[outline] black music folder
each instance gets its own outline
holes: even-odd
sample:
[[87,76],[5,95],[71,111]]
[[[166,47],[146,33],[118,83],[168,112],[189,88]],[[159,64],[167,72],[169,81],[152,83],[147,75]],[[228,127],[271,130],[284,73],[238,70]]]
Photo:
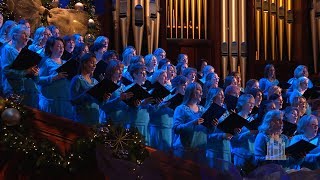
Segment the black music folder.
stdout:
[[285,90],[290,88],[291,86],[291,84],[285,81],[280,81],[278,85],[280,88]]
[[105,74],[107,66],[107,63],[105,61],[101,60],[96,64],[96,67],[94,71],[93,76],[96,80],[101,81],[105,78],[100,76],[103,76]]
[[225,96],[225,100],[224,100],[228,110],[236,110],[236,106],[237,104],[238,98],[234,96],[226,94]]
[[297,125],[284,120],[283,123],[283,129],[282,131],[284,131],[281,133],[287,136],[290,137],[294,136],[297,130]]
[[224,119],[221,123],[219,123],[217,127],[224,132],[227,133],[234,135],[235,134],[234,129],[239,128],[241,128],[247,124],[248,122],[247,120],[235,113],[231,112],[229,116]]
[[308,153],[312,150],[316,148],[317,148],[317,146],[311,143],[304,140],[301,140],[299,141],[294,144],[290,146],[285,149],[285,154],[294,158],[299,158],[300,154],[305,153],[307,154]]
[[121,82],[122,84],[126,86],[127,86],[133,83],[132,81],[127,78],[123,76],[122,75]]
[[120,86],[116,84],[110,80],[105,78],[106,79],[104,79],[93,87],[86,92],[96,99],[100,102],[103,102],[104,98],[104,95],[107,93],[112,93],[120,87]]
[[11,69],[21,70],[25,70],[38,65],[42,59],[42,57],[37,53],[32,51],[27,48],[22,48],[22,49],[18,55],[17,57],[12,64]]
[[258,128],[261,124],[262,122],[263,121],[259,119],[255,119],[251,121],[246,124],[245,127],[246,127],[250,130],[258,130]]
[[168,107],[174,110],[176,107],[182,104],[184,96],[181,94],[179,93],[177,94],[168,100],[168,102],[170,102],[169,106]]
[[205,112],[202,116],[203,120],[204,118],[204,123],[203,121],[202,125],[208,128],[212,128],[213,124],[212,126],[212,121],[215,119],[219,119],[227,110],[224,108],[215,103],[212,103],[211,105]]
[[144,88],[137,84],[135,84],[127,90],[125,91],[126,93],[131,92],[133,93],[133,97],[129,99],[124,101],[127,105],[135,107],[134,106],[134,102],[137,100],[142,100],[147,98],[151,96],[150,95]]
[[78,74],[79,74],[79,70],[80,62],[75,59],[72,59],[68,61],[62,65],[58,68],[57,67],[56,72],[60,73],[61,72],[65,72],[69,75],[68,76],[67,78],[70,80],[71,79]]
[[156,83],[152,84],[153,89],[151,91],[151,96],[156,99],[157,98],[162,99],[169,95],[170,93],[171,92],[158,82],[154,82]]
[[320,98],[320,87],[315,87],[315,86],[312,88],[310,88],[305,91],[303,95],[307,100],[311,99],[315,99]]

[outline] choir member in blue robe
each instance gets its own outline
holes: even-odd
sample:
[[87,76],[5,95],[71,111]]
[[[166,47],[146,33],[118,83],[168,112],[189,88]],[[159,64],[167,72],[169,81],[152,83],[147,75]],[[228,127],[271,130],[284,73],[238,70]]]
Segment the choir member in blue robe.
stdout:
[[[230,141],[233,136],[232,134],[226,133],[217,128],[215,128],[213,132],[209,134],[208,141],[207,154],[207,158],[211,161],[208,161],[212,163],[216,157],[217,158],[222,159],[228,162],[231,162],[231,146]],[[205,107],[208,109],[211,105],[213,103],[215,103],[220,106],[226,108],[226,107],[224,103],[224,96],[223,89],[219,88],[211,88],[208,93],[207,96],[206,103]],[[228,112],[227,112],[218,119],[219,122],[223,121],[224,119],[228,114]]]
[[112,123],[112,124],[119,125],[127,128],[130,122],[130,114],[126,112],[128,112],[128,108],[129,108],[127,104],[122,101],[128,99],[129,99],[134,95],[130,92],[128,93],[124,93],[125,87],[121,82],[122,74],[124,65],[123,65],[121,61],[117,60],[109,60],[108,65],[106,69],[105,78],[106,78],[119,85],[120,86],[117,90],[112,93],[111,98],[100,108],[106,113],[107,119],[111,119]]
[[205,120],[201,117],[205,111],[205,107],[197,104],[201,102],[202,90],[200,84],[196,83],[191,83],[186,87],[184,99],[182,104],[175,109],[173,119],[173,130],[176,137],[173,143],[174,154],[179,157],[193,160],[200,163],[206,163],[205,151],[207,147],[207,137],[211,130],[206,128],[205,126],[201,125]]
[[254,147],[254,152],[256,164],[261,166],[262,165],[270,163],[274,163],[282,165],[285,168],[295,168],[299,166],[302,162],[303,158],[303,154],[302,156],[296,159],[291,157],[289,157],[285,160],[266,160],[267,150],[267,144],[270,140],[272,137],[276,143],[277,140],[277,142],[281,141],[285,143],[285,147],[288,147],[290,143],[289,139],[285,135],[281,134],[283,125],[282,118],[282,112],[279,110],[272,110],[268,112],[267,112],[264,118],[262,123],[259,127],[259,132],[255,140]]
[[[94,70],[96,66],[96,59],[94,54],[84,54],[80,60],[80,74],[74,77],[73,78],[71,84],[71,101],[73,105],[75,114],[74,119],[76,121],[88,125],[95,125],[99,123],[99,102],[90,95],[86,93],[87,91],[98,83],[98,81],[92,77]],[[111,96],[111,94],[105,94],[104,100]]]
[[299,121],[297,131],[298,135],[296,135],[291,139],[290,143],[291,145],[301,140],[304,140],[313,144],[317,146],[318,147],[314,149],[307,154],[303,161],[301,165],[302,167],[306,167],[310,169],[319,169],[320,167],[320,146],[319,148],[320,143],[320,139],[318,134],[318,120],[316,116],[312,115],[304,115]]
[[41,93],[39,99],[39,104],[40,110],[47,112],[52,113],[56,115],[71,119],[73,118],[73,114],[72,107],[70,99],[71,99],[70,92],[70,80],[67,79],[67,73],[63,72],[57,73],[56,69],[60,67],[65,61],[61,59],[64,50],[64,46],[63,41],[61,38],[50,37],[47,41],[45,48],[45,53],[48,57],[40,68],[39,74],[40,78],[39,81],[39,85]]
[[[152,111],[154,107],[150,104],[153,100],[153,99],[154,98],[150,97],[141,101],[137,100],[134,107],[130,106],[128,109],[128,112],[130,116],[130,127],[133,127],[138,129],[141,134],[145,137],[145,141],[148,146],[150,143],[149,139],[148,126],[150,119],[149,115],[149,111]],[[137,84],[141,86],[145,83],[146,79],[146,70],[145,66],[139,63],[135,63],[137,64],[132,64],[129,69],[129,73],[133,78],[133,83],[127,86],[126,86],[125,90],[129,89],[131,87],[135,84]]]
[[276,72],[274,66],[271,64],[269,64],[265,66],[264,73],[264,78],[262,78],[259,80],[259,84],[260,88],[263,92],[265,96],[268,96],[268,89],[272,86],[276,86],[280,83],[279,82],[276,78]]
[[[247,129],[244,125],[244,127],[242,127],[241,133],[235,136],[231,139],[232,150],[233,158],[234,156],[234,161],[233,161],[235,166],[242,168],[248,163],[254,164],[254,148],[253,150],[255,138],[258,132],[257,130],[251,130]],[[253,120],[253,118],[249,115],[255,105],[255,100],[253,96],[249,94],[244,94],[239,97],[237,104],[237,107],[238,115],[245,119],[249,122]]]
[[[170,149],[172,144],[172,133],[173,119],[173,115],[174,111],[168,107],[169,103],[168,101],[162,101],[161,99],[162,102],[156,105],[155,110],[150,112],[149,132],[150,138],[150,146],[160,150],[166,151]],[[155,71],[155,72],[152,77],[151,82],[152,83],[157,82],[159,83],[163,86],[165,86],[167,78],[167,71],[165,70],[161,70],[162,69]]]
[[39,69],[36,65],[25,70],[20,70],[12,69],[12,65],[22,49],[26,46],[29,39],[29,32],[25,25],[19,25],[12,28],[10,32],[11,38],[13,43],[5,45],[2,49],[1,54],[2,57],[1,62],[2,72],[3,90],[5,95],[9,96],[12,94],[16,94],[22,96],[23,100],[22,101],[23,104],[33,107],[38,108],[38,95],[39,91],[36,84],[39,79]]

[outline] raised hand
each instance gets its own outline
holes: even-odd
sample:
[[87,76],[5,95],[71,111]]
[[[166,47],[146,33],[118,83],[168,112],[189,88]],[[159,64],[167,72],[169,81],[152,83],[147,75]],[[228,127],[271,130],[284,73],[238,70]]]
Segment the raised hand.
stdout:
[[127,100],[133,97],[135,95],[131,92],[125,93],[124,92],[120,94],[120,99],[123,100]]
[[202,118],[198,118],[200,119],[196,119],[198,120],[194,123],[197,125],[199,125],[203,123],[204,121],[204,119]]
[[226,133],[224,135],[224,139],[229,140],[231,140],[233,136],[232,134]]
[[53,80],[57,80],[62,79],[68,77],[68,76],[67,72],[62,72],[58,73],[55,77],[54,75]]

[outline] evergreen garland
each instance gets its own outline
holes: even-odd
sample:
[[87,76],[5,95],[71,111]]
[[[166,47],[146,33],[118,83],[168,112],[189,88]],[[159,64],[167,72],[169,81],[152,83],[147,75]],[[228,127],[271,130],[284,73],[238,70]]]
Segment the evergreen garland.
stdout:
[[3,16],[3,21],[10,20],[14,20],[14,16],[13,12],[12,12],[9,10],[7,0],[2,0],[4,1],[0,2],[0,12]]
[[3,153],[13,153],[20,155],[20,161],[18,164],[18,168],[24,172],[31,172],[44,170],[52,176],[58,172],[73,173],[81,171],[88,167],[88,165],[96,165],[96,147],[101,145],[109,151],[106,152],[111,152],[110,155],[115,158],[130,161],[138,165],[140,165],[149,154],[145,147],[143,138],[137,129],[125,129],[122,127],[109,124],[98,127],[93,127],[88,137],[76,140],[66,155],[62,154],[54,144],[45,139],[36,137],[33,133],[33,127],[31,127],[26,123],[27,118],[33,118],[32,113],[24,108],[20,103],[22,99],[18,96],[15,96],[15,98],[5,99],[0,98],[0,104],[1,105],[0,115],[8,108],[15,108],[21,113],[21,123],[13,126],[9,126],[2,120],[0,128],[0,143],[2,147]]

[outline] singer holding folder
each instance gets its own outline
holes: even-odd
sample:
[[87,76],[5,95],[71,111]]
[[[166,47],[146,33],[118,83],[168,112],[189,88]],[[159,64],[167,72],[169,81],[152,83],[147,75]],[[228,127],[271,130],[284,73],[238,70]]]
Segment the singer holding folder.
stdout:
[[[154,110],[154,106],[150,104],[154,101],[152,97],[146,97],[143,99],[135,99],[133,103],[134,104],[133,106],[129,106],[130,120],[130,126],[138,129],[141,134],[145,137],[146,144],[148,145],[150,144],[149,137],[148,126],[150,119],[149,112]],[[133,78],[133,83],[125,87],[126,91],[130,89],[132,87],[136,85],[141,87],[145,83],[146,79],[146,67],[143,65],[139,63],[135,63],[135,64],[130,65],[129,72],[130,74]],[[134,98],[139,95],[134,92],[133,93],[133,98]]]
[[[89,53],[82,56],[80,60],[80,74],[74,77],[71,82],[71,101],[73,105],[75,114],[74,117],[75,121],[88,125],[95,125],[99,123],[99,118],[100,112],[99,114],[100,107],[98,102],[93,97],[85,92],[97,84],[98,84],[98,81],[92,77],[94,70],[96,66],[96,59],[94,54],[89,54]],[[103,98],[105,100],[110,98],[111,94],[105,94]]]
[[298,128],[297,130],[299,135],[295,135],[291,140],[290,145],[292,145],[300,141],[300,140],[304,140],[317,146],[318,147],[306,154],[306,156],[302,162],[302,166],[305,167],[312,169],[319,169],[320,167],[320,146],[319,148],[320,142],[320,138],[318,134],[318,120],[316,116],[312,115],[305,115],[299,120],[298,124]]
[[40,110],[60,116],[71,119],[73,118],[73,114],[72,107],[70,100],[70,80],[67,79],[67,72],[62,72],[58,73],[55,71],[67,61],[61,59],[62,53],[63,55],[64,47],[63,41],[61,38],[51,37],[46,41],[45,53],[48,58],[44,61],[40,68],[39,75],[39,85],[41,93],[39,96],[39,104]]
[[117,90],[113,92],[110,98],[101,108],[106,114],[108,120],[109,117],[113,124],[122,126],[126,128],[128,127],[130,119],[130,115],[128,112],[127,114],[129,106],[122,101],[125,100],[129,99],[134,96],[132,92],[126,93],[124,91],[125,87],[121,82],[122,74],[124,66],[121,61],[117,60],[109,60],[106,70],[104,79],[105,78],[110,80],[114,83],[120,86]]
[[[166,151],[170,149],[172,145],[172,136],[173,116],[174,110],[168,107],[170,103],[170,102],[166,101],[162,101],[163,100],[158,98],[158,103],[155,107],[155,111],[150,112],[150,119],[149,126],[150,142],[150,146],[163,151]],[[167,72],[168,71],[159,69],[155,71],[151,79],[151,83],[154,85],[157,81],[165,90],[165,87],[167,79]],[[152,91],[160,91],[160,90],[156,88]],[[165,100],[167,96],[163,98]],[[153,97],[156,98],[158,97]]]
[[190,83],[186,88],[184,98],[182,104],[175,109],[173,119],[173,131],[176,137],[173,143],[173,149],[175,155],[182,158],[194,160],[195,162],[204,163],[206,162],[206,153],[205,153],[207,146],[207,136],[212,131],[201,124],[205,121],[201,116],[205,112],[205,108],[199,104],[201,100],[202,93],[202,89],[199,83]]
[[281,111],[279,110],[272,110],[268,112],[267,112],[264,118],[262,123],[259,127],[259,132],[255,140],[254,146],[254,150],[255,160],[257,165],[262,165],[270,163],[274,163],[279,164],[285,167],[295,168],[296,166],[301,164],[303,160],[304,155],[302,152],[299,158],[294,158],[290,157],[285,160],[274,160],[270,161],[266,160],[267,150],[267,142],[269,142],[271,137],[272,138],[277,142],[281,141],[284,142],[286,147],[290,146],[289,145],[289,140],[286,136],[282,134],[283,123],[282,120],[283,116]]
[[[232,150],[233,158],[234,156],[234,161],[233,161],[235,166],[242,168],[244,167],[246,162],[254,163],[254,143],[256,136],[258,132],[257,130],[250,130],[244,126],[239,134],[235,136],[231,139]],[[255,104],[255,100],[253,96],[249,94],[244,94],[239,97],[237,104],[237,107],[238,115],[250,122],[254,120],[249,114],[251,113],[253,108]]]
[[3,83],[4,93],[7,96],[14,93],[14,94],[22,95],[23,99],[22,103],[26,105],[38,108],[38,95],[39,91],[37,87],[36,83],[39,79],[39,69],[37,66],[29,67],[31,68],[21,70],[13,69],[12,66],[13,63],[18,56],[21,50],[26,46],[29,39],[29,32],[25,25],[17,25],[11,29],[10,34],[12,41],[12,45],[8,44],[3,47],[1,53],[2,54],[1,61]]
[[[208,161],[212,164],[209,164],[211,168],[213,165],[214,159],[217,158],[222,159],[228,162],[231,162],[231,147],[230,140],[232,139],[233,135],[229,133],[226,133],[221,130],[217,128],[215,128],[213,132],[209,134],[208,139],[208,144],[206,156],[211,161]],[[211,88],[208,93],[207,96],[205,108],[207,109],[214,103],[223,108],[226,109],[224,102],[225,97],[224,96],[223,89],[219,88]],[[220,118],[216,118],[220,121],[219,122],[223,120],[228,113],[229,112],[225,112]]]

